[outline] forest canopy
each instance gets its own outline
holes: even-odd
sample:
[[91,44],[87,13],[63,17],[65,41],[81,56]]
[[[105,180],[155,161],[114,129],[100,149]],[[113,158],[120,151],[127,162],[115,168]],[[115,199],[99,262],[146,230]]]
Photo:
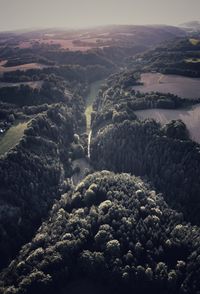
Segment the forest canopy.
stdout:
[[90,175],[78,185],[74,191],[63,195],[58,203],[54,205],[48,220],[44,222],[31,242],[22,248],[19,256],[1,275],[4,281],[1,285],[1,293],[55,293],[63,293],[64,289],[70,288],[73,292],[73,282],[81,279],[103,285],[104,291],[120,293],[143,293],[147,291],[159,293],[165,288],[165,293],[198,293],[200,286],[198,277],[200,272],[199,263],[193,261],[199,259],[199,229],[184,222],[182,215],[170,209],[161,196],[154,191],[139,178],[125,174],[116,175],[106,171]]

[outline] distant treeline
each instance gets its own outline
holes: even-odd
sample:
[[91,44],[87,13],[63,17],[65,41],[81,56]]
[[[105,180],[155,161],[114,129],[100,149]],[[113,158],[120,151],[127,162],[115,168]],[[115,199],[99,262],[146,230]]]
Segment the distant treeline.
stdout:
[[186,76],[191,77],[200,77],[200,44],[198,41],[194,44],[190,39],[182,38],[183,39],[174,40],[152,49],[146,52],[133,57],[129,59],[129,68],[135,68],[139,69],[143,71],[155,71],[160,72],[164,74],[173,74]]
[[63,65],[51,67],[40,69],[31,69],[24,71],[17,70],[12,72],[5,72],[1,80],[3,82],[18,82],[35,81],[44,80],[50,76],[48,75],[55,75],[63,78],[67,81],[71,83],[75,81],[84,83],[89,82],[93,82],[93,81],[101,79],[112,72],[104,66],[94,64],[96,65],[79,66],[81,65]]

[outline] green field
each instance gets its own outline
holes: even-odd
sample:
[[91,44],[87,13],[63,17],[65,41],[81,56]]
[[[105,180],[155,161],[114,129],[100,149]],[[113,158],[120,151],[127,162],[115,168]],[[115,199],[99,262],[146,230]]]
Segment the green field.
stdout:
[[200,62],[200,58],[189,58],[184,60],[188,63],[199,63]]
[[179,119],[183,121],[187,127],[189,131],[191,139],[196,142],[200,144],[200,134],[199,130],[200,120],[200,104],[195,104],[197,105],[183,109],[152,109],[140,110],[135,112],[138,118],[142,120],[147,119],[154,119],[159,122],[163,125],[171,121],[172,120],[177,120]]
[[2,134],[0,137],[0,156],[4,155],[4,154],[16,145],[22,137],[24,133],[24,131],[27,127],[28,122],[20,122],[16,124],[9,128],[9,130],[4,133],[6,134]]
[[199,39],[191,38],[189,40],[192,45],[194,45],[194,46],[199,44],[200,40]]
[[93,109],[92,105],[97,95],[101,85],[102,85],[103,82],[102,79],[91,84],[89,93],[87,97],[86,104],[86,111],[85,109],[86,121],[87,133],[89,133],[91,125],[91,114]]

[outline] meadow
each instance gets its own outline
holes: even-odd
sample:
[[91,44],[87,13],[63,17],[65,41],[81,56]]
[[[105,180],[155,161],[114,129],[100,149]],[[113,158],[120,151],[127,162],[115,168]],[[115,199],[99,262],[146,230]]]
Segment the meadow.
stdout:
[[143,73],[140,80],[143,85],[133,87],[135,88],[133,89],[140,91],[144,93],[146,92],[150,92],[155,91],[153,92],[170,93],[185,98],[200,98],[200,78],[193,78],[176,75],[165,75],[158,73]]
[[200,123],[200,105],[198,104],[191,107],[192,108],[174,110],[170,109],[171,110],[163,109],[150,109],[137,111],[135,112],[138,118],[144,120],[142,119],[152,118],[159,122],[163,125],[172,120],[174,120],[181,119],[186,125],[189,131],[191,139],[196,142],[200,144],[200,133],[199,129]]
[[17,145],[20,140],[23,136],[24,134],[24,130],[27,128],[28,122],[19,122],[17,123],[8,129],[5,133],[0,136],[0,156],[4,155],[4,154]]

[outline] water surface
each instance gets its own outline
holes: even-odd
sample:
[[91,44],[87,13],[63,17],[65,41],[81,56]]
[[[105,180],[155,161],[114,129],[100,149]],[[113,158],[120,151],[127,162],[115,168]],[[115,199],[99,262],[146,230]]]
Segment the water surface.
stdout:
[[95,82],[90,85],[90,90],[88,95],[86,99],[86,108],[85,113],[86,117],[87,133],[89,134],[91,126],[91,114],[93,110],[93,107],[92,107],[94,100],[95,100],[101,86],[103,82],[103,80],[100,80]]

